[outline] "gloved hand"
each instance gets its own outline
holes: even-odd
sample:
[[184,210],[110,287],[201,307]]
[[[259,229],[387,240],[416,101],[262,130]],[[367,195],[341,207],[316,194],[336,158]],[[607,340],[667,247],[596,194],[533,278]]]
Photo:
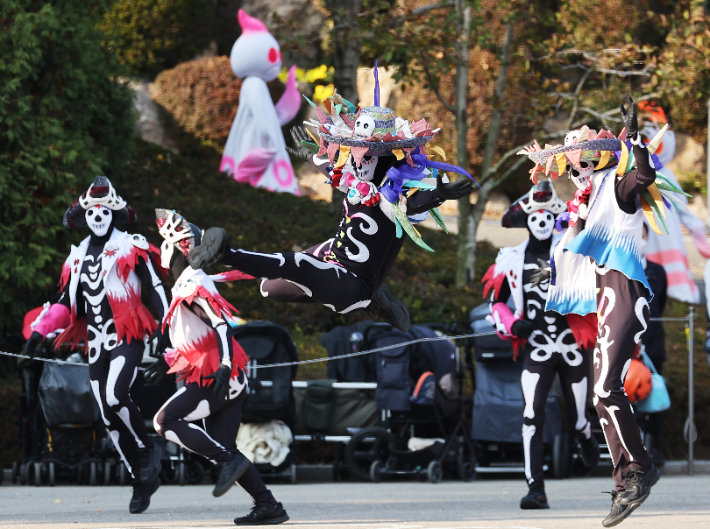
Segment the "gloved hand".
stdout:
[[155,344],[155,348],[148,355],[154,358],[161,358],[165,352],[166,348],[171,347],[171,343],[169,335],[169,331],[167,324],[164,331],[161,330],[162,326],[160,323],[150,338],[151,343],[157,339],[157,341]]
[[630,95],[626,94],[626,109],[623,103],[620,106],[620,110],[628,138],[634,141],[638,136],[638,122],[636,110],[634,102]]
[[215,381],[213,388],[214,393],[218,396],[219,399],[225,399],[227,396],[229,388],[229,382],[232,370],[231,367],[222,364],[215,372],[210,375],[203,377],[203,379],[210,379]]
[[539,267],[531,276],[531,285],[535,287],[549,280],[551,276],[551,267],[548,262],[538,258],[537,260]]
[[39,351],[40,346],[45,339],[39,332],[34,331],[23,347],[24,352],[31,358],[33,359]]
[[451,183],[444,183],[442,179],[442,174],[440,171],[437,175],[437,183],[436,192],[439,197],[444,200],[455,200],[470,195],[473,189],[473,182],[467,178],[462,178],[455,182]]
[[196,270],[200,269],[218,262],[222,259],[229,248],[228,241],[228,234],[223,228],[213,227],[205,231],[201,244],[192,250],[188,256],[188,260],[192,268]]
[[529,320],[523,319],[515,321],[511,327],[511,332],[515,337],[520,338],[527,339],[532,333],[534,329],[534,324]]
[[159,383],[167,374],[170,368],[164,358],[161,355],[155,362],[145,369],[143,373],[144,379],[147,383],[155,384]]
[[313,139],[309,136],[304,127],[301,126],[297,126],[290,129],[290,132],[296,146],[295,149],[287,146],[286,149],[291,155],[305,161],[311,160],[314,154],[305,147],[303,146],[303,142],[313,143]]

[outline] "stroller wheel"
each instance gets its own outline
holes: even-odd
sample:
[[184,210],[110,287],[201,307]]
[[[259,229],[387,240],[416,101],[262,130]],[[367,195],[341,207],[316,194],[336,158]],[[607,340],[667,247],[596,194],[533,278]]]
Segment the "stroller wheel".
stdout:
[[465,482],[470,482],[474,480],[476,476],[476,471],[475,462],[471,461],[471,457],[467,458],[467,451],[463,446],[460,447],[457,456],[456,467],[458,478]]
[[429,464],[427,468],[427,477],[431,483],[438,483],[442,481],[443,475],[443,469],[441,465],[437,460],[432,460]]
[[12,462],[12,481],[13,485],[18,483],[19,475],[19,467],[17,462]]
[[354,435],[346,445],[345,454],[345,462],[349,475],[355,479],[361,481],[370,481],[370,469],[374,461],[385,461],[389,454],[389,445],[393,440],[393,436],[387,431],[382,428],[373,427],[371,428],[365,428]]
[[188,463],[186,470],[186,478],[188,483],[193,484],[200,484],[204,476],[204,469],[202,465],[197,461],[192,461]]
[[126,467],[124,463],[122,461],[118,466],[118,480],[120,485],[126,485],[128,482],[128,472]]
[[27,485],[28,483],[28,464],[23,462],[20,466],[20,472],[19,476],[20,484],[23,485]]
[[372,482],[378,483],[382,481],[383,477],[382,471],[384,470],[386,465],[381,461],[378,460],[373,462],[370,468],[370,478]]
[[111,481],[112,466],[111,462],[107,460],[104,464],[104,469],[103,485],[106,486],[110,485]]
[[569,476],[568,472],[570,467],[569,461],[570,459],[570,443],[568,433],[564,433],[561,435],[556,435],[553,440],[553,452],[552,456],[553,470],[553,475],[555,479],[563,479]]
[[98,485],[98,481],[97,477],[98,473],[97,464],[94,460],[89,463],[89,486],[94,486]]
[[36,462],[35,464],[34,462],[34,485],[37,487],[41,486],[42,482],[42,465],[40,462]]
[[55,463],[53,462],[49,462],[48,465],[48,483],[50,487],[54,487],[55,485]]

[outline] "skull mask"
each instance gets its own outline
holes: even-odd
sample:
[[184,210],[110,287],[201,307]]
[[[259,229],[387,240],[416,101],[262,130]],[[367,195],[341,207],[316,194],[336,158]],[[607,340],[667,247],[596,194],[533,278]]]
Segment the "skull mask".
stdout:
[[364,138],[368,138],[372,137],[375,132],[375,121],[371,116],[367,115],[360,115],[357,119],[355,123],[355,127],[353,131],[353,135],[357,137]]
[[86,210],[85,215],[85,219],[88,227],[89,227],[93,234],[99,237],[106,235],[113,219],[113,214],[112,210],[102,205],[96,205]]
[[527,223],[529,229],[532,234],[537,240],[544,241],[551,237],[554,225],[554,216],[548,210],[539,210],[528,216]]
[[364,155],[359,166],[355,165],[354,159],[352,160],[352,164],[355,169],[356,176],[363,181],[372,181],[374,177],[375,169],[377,165],[378,160],[378,156]]
[[594,171],[594,163],[582,160],[578,168],[568,163],[568,172],[571,178],[578,189],[583,190],[589,186],[590,182],[590,178]]

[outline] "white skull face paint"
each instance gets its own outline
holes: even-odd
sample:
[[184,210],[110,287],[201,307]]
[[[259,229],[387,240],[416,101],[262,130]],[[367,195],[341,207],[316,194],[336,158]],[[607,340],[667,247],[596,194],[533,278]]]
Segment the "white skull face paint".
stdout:
[[583,190],[589,186],[590,178],[594,171],[594,166],[593,162],[581,160],[579,168],[569,163],[567,169],[570,177],[578,189]]
[[360,180],[365,181],[373,181],[375,169],[378,162],[378,157],[376,156],[366,155],[362,158],[360,166],[356,166],[353,159],[353,165],[356,169],[356,175]]
[[368,138],[374,135],[375,128],[375,124],[374,120],[371,116],[367,115],[362,115],[358,117],[355,123],[355,127],[353,131],[353,135],[359,137],[364,138]]
[[102,205],[95,205],[86,210],[85,214],[85,218],[88,227],[89,227],[93,234],[100,237],[106,235],[112,220],[112,210]]
[[554,216],[549,211],[543,210],[539,210],[529,215],[527,221],[528,227],[532,234],[537,240],[544,241],[551,237],[554,225]]

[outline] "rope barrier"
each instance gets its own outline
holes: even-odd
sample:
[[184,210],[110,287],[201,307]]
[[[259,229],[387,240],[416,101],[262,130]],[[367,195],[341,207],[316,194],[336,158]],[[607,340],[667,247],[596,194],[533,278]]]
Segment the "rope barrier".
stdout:
[[[485,336],[496,335],[494,331],[488,332],[467,334],[452,336],[442,336],[421,338],[417,339],[363,351],[356,352],[338,356],[312,359],[300,361],[273,364],[257,365],[258,369],[281,367],[318,363],[366,355],[374,353],[402,347],[406,347],[417,343],[464,339]],[[32,360],[68,365],[88,366],[89,364],[73,362],[58,359],[42,358],[36,357],[33,359],[26,355],[22,355],[8,352],[0,351],[0,355]]]

